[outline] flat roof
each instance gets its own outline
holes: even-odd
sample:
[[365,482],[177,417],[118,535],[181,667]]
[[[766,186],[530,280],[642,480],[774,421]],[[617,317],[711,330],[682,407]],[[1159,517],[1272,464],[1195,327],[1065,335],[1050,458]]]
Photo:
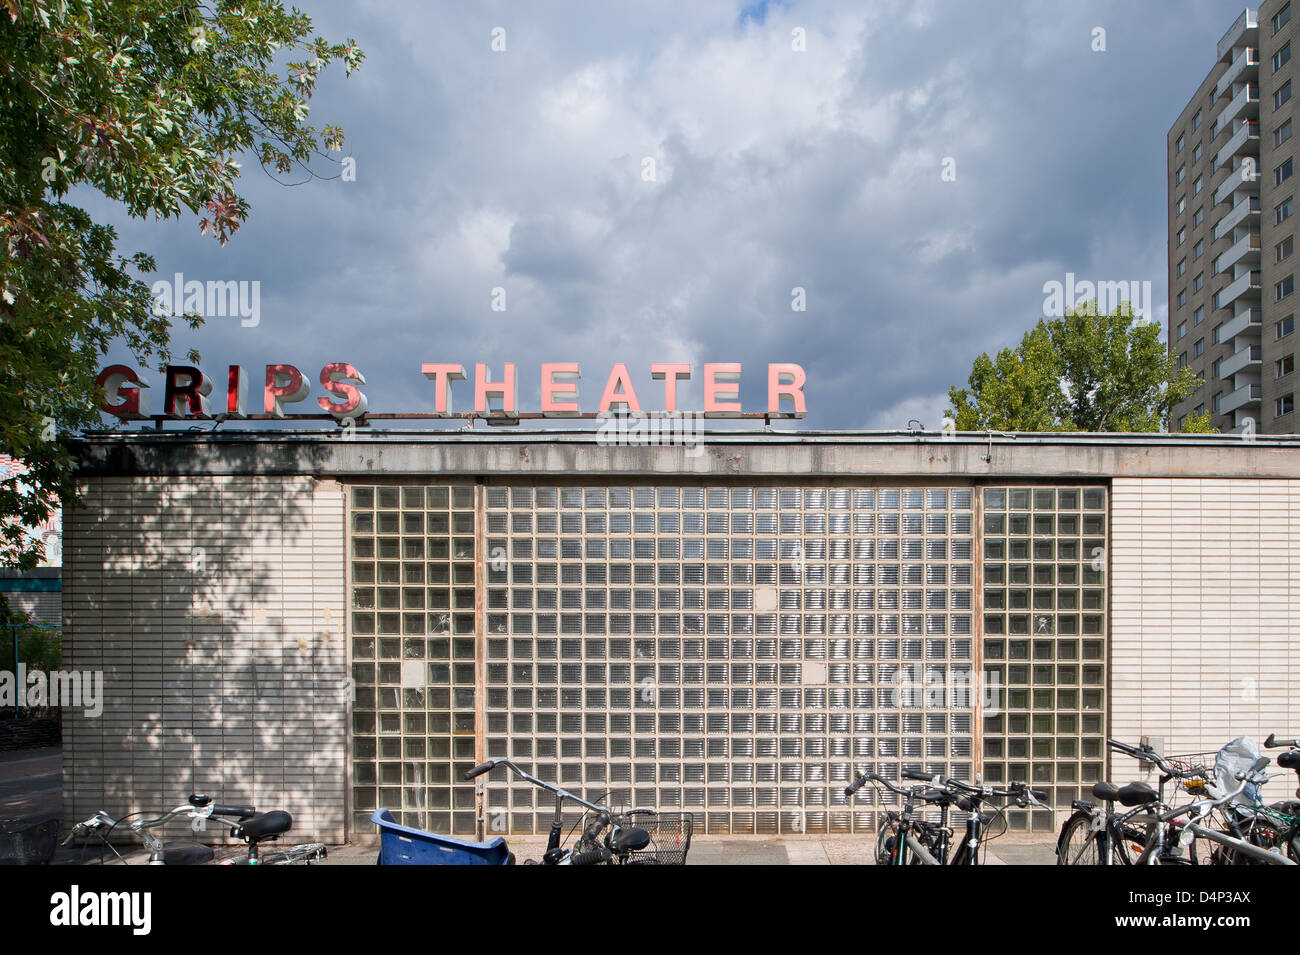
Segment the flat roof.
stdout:
[[812,431],[772,428],[687,432],[688,444],[650,444],[594,429],[491,428],[480,430],[411,430],[358,428],[237,430],[201,422],[185,430],[145,430],[87,433],[72,442],[80,476],[273,475],[306,474],[350,480],[436,474],[490,478],[605,475],[716,478],[813,476],[824,477],[924,477],[973,480],[1030,478],[1101,479],[1120,477],[1300,478],[1300,435],[1226,435],[889,431]]

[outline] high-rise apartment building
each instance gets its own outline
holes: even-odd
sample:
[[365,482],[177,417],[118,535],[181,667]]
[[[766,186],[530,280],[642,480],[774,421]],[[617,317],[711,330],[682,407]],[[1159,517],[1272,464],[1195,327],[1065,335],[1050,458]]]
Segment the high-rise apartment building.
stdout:
[[1175,429],[1189,415],[1209,411],[1212,425],[1223,431],[1297,432],[1296,317],[1300,298],[1295,291],[1300,262],[1295,253],[1296,202],[1300,192],[1293,124],[1294,97],[1300,90],[1292,59],[1294,0],[1268,0],[1256,10],[1247,8],[1218,42],[1215,64],[1168,133],[1169,311],[1168,341],[1179,364],[1194,369],[1204,384],[1173,412]]

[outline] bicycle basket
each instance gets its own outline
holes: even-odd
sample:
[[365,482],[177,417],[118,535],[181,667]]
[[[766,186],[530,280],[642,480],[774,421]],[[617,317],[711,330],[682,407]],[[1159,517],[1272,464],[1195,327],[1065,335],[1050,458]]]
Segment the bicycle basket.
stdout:
[[1208,771],[1213,764],[1217,753],[1202,753],[1200,754],[1184,754],[1164,758],[1169,767],[1186,776],[1175,779],[1180,790],[1195,796],[1201,796],[1206,794],[1205,784],[1215,780],[1211,771],[1209,780],[1191,774],[1198,769]]
[[680,813],[661,813],[650,810],[634,810],[626,814],[629,824],[645,829],[651,837],[645,848],[628,852],[623,864],[658,865],[685,865],[693,831],[693,814],[688,812]]

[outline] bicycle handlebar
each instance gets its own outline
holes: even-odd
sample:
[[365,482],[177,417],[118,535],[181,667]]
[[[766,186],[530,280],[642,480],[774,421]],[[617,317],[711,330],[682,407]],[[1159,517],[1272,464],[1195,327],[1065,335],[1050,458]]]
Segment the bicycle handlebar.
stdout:
[[1271,733],[1263,744],[1265,748],[1300,748],[1300,739],[1276,739],[1276,734]]
[[893,793],[904,796],[917,797],[931,802],[958,794],[977,796],[982,800],[992,797],[1031,801],[1035,804],[1045,803],[1049,795],[1046,791],[1030,789],[1025,783],[1013,782],[1004,790],[975,786],[953,779],[912,770],[902,770],[900,774],[903,778],[925,783],[932,789],[939,791],[935,796],[917,792],[921,787],[906,789],[895,786],[875,773],[865,773],[844,789],[845,797],[851,797],[867,782],[877,782]]
[[847,787],[845,788],[844,793],[847,798],[854,795],[874,774],[863,774]]
[[1185,772],[1174,767],[1151,747],[1135,747],[1107,737],[1107,744],[1111,747],[1142,762],[1152,763],[1170,778],[1186,779],[1196,777],[1204,777],[1208,774],[1205,766],[1197,766]]
[[[923,787],[915,787],[911,789],[905,789],[895,786],[887,780],[875,773],[867,773],[859,777],[855,782],[845,789],[845,795],[850,796],[855,793],[868,781],[880,784],[890,791],[898,795],[911,797]],[[902,771],[905,776],[912,771]],[[928,781],[931,777],[921,777]]]
[[553,793],[562,799],[568,799],[592,811],[609,813],[609,809],[590,802],[556,785],[537,778],[526,772],[507,758],[497,758],[477,766],[465,772],[462,777],[467,781],[503,765],[525,781]]
[[570,865],[587,865],[602,864],[609,861],[613,858],[613,853],[602,845],[592,849],[571,854],[569,860]]

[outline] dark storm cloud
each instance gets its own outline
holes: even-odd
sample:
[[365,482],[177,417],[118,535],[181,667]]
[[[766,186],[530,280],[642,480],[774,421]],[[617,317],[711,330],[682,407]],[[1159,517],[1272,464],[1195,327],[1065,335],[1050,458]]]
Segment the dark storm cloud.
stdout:
[[[418,370],[421,361],[520,363],[520,400],[535,403],[540,360],[581,360],[583,406],[593,408],[612,362],[629,361],[644,404],[655,405],[662,391],[648,377],[651,360],[742,361],[747,400],[760,402],[767,361],[800,361],[809,371],[810,427],[903,427],[912,416],[938,428],[948,386],[962,382],[976,353],[1013,344],[1041,313],[1044,284],[1070,271],[1087,278],[1151,280],[1161,320],[1165,299],[1165,132],[1210,65],[1216,40],[1242,8],[1235,3],[671,3],[425,4],[307,2],[319,30],[332,39],[355,36],[369,59],[351,79],[330,75],[312,102],[312,122],[344,124],[358,176],[283,189],[247,162],[244,183],[255,210],[249,224],[224,250],[198,235],[193,223],[120,223],[123,248],[154,251],[161,276],[262,281],[262,323],[255,329],[218,317],[199,333],[178,332],[177,355],[197,346],[211,374],[227,362],[292,361],[313,378],[324,361],[351,360],[367,373],[372,410],[428,410],[433,394]],[[795,286],[807,292],[807,312],[790,311]],[[1090,50],[1093,28],[1106,29],[1106,52]],[[505,29],[506,52],[489,49],[494,27]],[[507,312],[490,309],[497,286],[508,293]],[[940,180],[945,157],[956,161],[956,182]],[[806,32],[807,53],[790,49],[796,27]]]

